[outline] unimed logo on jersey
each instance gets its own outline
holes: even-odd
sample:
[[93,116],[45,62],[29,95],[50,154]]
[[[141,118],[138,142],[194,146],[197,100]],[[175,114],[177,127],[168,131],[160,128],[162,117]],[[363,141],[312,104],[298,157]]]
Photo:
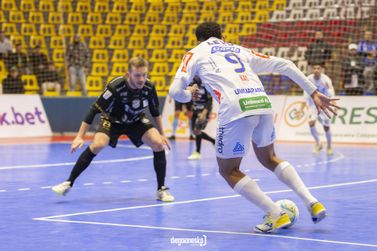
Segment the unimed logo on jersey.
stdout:
[[288,106],[285,111],[284,115],[284,119],[287,125],[291,126],[292,127],[296,127],[300,126],[307,121],[307,107],[302,113],[301,110],[302,102],[300,101],[296,101]]

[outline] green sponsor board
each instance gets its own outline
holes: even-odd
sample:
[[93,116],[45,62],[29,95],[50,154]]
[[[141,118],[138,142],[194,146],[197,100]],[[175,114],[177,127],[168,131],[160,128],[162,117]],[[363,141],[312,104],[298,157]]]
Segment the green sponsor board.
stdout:
[[267,97],[265,96],[259,96],[257,97],[241,98],[239,101],[240,106],[242,111],[246,111],[259,109],[263,109],[272,108],[271,103]]

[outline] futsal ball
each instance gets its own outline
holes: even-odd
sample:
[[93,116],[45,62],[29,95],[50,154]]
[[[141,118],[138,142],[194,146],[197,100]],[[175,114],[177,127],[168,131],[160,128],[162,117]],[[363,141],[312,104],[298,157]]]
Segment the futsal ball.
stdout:
[[297,206],[293,201],[286,199],[282,199],[284,200],[279,200],[274,203],[279,206],[283,211],[287,213],[290,219],[291,223],[291,224],[283,228],[288,228],[293,226],[296,222],[299,216],[299,211]]

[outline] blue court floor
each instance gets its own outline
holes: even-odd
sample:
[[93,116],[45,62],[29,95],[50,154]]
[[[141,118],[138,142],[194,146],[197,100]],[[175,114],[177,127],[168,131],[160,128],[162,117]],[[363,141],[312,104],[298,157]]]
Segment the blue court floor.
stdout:
[[377,250],[377,146],[335,145],[335,154],[329,158],[323,152],[317,156],[312,155],[310,144],[279,143],[275,146],[279,156],[293,163],[315,196],[323,202],[328,210],[328,217],[316,226],[312,223],[308,212],[299,198],[267,170],[261,167],[251,152],[242,164],[242,170],[258,181],[260,185],[274,200],[287,199],[295,201],[301,211],[298,222],[290,229],[267,235],[252,233],[253,225],[261,223],[263,212],[238,195],[229,187],[218,173],[214,150],[211,144],[203,141],[202,160],[188,162],[187,157],[194,148],[194,141],[179,140],[172,143],[172,149],[167,155],[168,169],[166,182],[177,201],[165,204],[155,200],[156,181],[152,161],[152,152],[146,147],[134,148],[129,141],[121,141],[116,149],[107,148],[97,156],[92,164],[77,180],[74,187],[66,197],[60,197],[51,192],[51,186],[66,180],[80,152],[73,154],[69,153],[70,142],[0,145],[0,250],[55,250],[247,250]]

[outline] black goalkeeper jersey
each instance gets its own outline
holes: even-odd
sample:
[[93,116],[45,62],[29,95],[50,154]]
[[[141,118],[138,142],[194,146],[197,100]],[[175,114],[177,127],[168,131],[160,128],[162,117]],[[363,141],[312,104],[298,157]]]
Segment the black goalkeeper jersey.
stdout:
[[89,124],[91,124],[96,114],[100,113],[113,123],[117,123],[126,124],[136,122],[145,116],[145,112],[148,106],[150,112],[153,117],[156,117],[160,115],[158,98],[156,90],[153,84],[148,79],[143,88],[135,90],[129,87],[127,78],[123,77],[117,77],[109,82],[106,88],[96,101],[92,106],[84,121]]

